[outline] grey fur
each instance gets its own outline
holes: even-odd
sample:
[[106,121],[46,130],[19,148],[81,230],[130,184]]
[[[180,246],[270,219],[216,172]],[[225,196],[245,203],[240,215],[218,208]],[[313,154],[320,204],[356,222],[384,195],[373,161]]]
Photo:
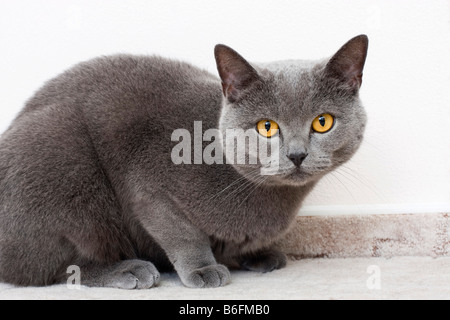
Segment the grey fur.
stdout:
[[[264,272],[283,267],[286,263],[286,256],[272,247],[275,241],[286,233],[305,197],[321,177],[349,159],[361,144],[366,118],[358,94],[367,47],[367,37],[359,36],[349,41],[331,60],[312,62],[290,62],[261,65],[250,64],[227,46],[216,46],[216,58],[223,85],[215,76],[185,63],[154,57],[122,55],[98,58],[78,65],[45,84],[34,96],[0,139],[0,280],[18,285],[48,285],[66,281],[68,265],[80,265],[82,284],[92,286],[109,286],[128,289],[148,288],[158,284],[159,272],[174,267],[184,284],[189,287],[216,287],[230,283],[230,273],[224,265]],[[171,160],[171,134],[175,129],[184,128],[193,132],[194,121],[203,121],[203,130],[218,128],[223,132],[228,128],[253,128],[260,119],[273,119],[280,125],[280,150],[272,150],[280,153],[280,174],[261,177],[259,165],[174,165]],[[311,121],[325,111],[336,116],[336,124],[328,134],[311,133]],[[302,150],[309,152],[299,170],[285,154]]]

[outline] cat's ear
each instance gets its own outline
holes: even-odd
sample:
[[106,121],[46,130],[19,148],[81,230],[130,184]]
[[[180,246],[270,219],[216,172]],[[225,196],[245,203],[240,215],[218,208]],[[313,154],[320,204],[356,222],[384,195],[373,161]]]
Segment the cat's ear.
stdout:
[[368,46],[368,37],[365,35],[360,35],[351,39],[343,46],[340,49],[329,61],[325,70],[327,76],[340,80],[346,87],[355,92],[360,88],[362,81],[363,70],[367,54]]
[[215,47],[215,57],[218,71],[222,81],[223,95],[231,102],[235,102],[239,97],[241,92],[250,86],[255,81],[259,79],[257,71],[240,55],[235,51],[227,46],[220,44]]

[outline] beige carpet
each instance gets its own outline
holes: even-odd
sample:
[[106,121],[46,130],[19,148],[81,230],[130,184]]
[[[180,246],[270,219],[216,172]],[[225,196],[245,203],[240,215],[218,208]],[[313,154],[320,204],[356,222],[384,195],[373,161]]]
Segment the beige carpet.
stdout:
[[17,288],[4,284],[0,284],[0,299],[158,299],[222,299],[226,300],[241,299],[399,299],[450,299],[450,257],[433,258],[429,257],[396,257],[389,259],[377,257],[370,258],[345,258],[329,259],[325,258],[309,259],[289,262],[287,268],[267,274],[262,274],[240,271],[232,272],[233,283],[225,287],[214,289],[190,289],[183,287],[175,274],[164,274],[160,285],[156,288],[140,291],[129,291],[110,289],[89,288],[83,287],[79,290],[69,290],[66,285],[62,285],[43,288]]
[[280,249],[289,254],[301,258],[327,257],[332,258],[375,257],[418,256],[443,257],[450,256],[450,213],[439,213],[429,214],[383,214],[361,215],[311,216],[299,216],[290,231],[280,244]]
[[293,227],[279,245],[283,251],[302,260],[290,261],[287,268],[267,274],[238,271],[232,273],[232,283],[226,287],[214,289],[190,289],[183,287],[176,274],[163,274],[161,283],[157,288],[141,291],[129,291],[83,287],[79,290],[69,290],[66,285],[62,285],[43,288],[17,288],[0,283],[0,299],[184,299],[218,299],[222,300],[245,299],[436,299],[450,299],[450,213],[437,213],[435,214],[416,214],[325,216],[299,216]]

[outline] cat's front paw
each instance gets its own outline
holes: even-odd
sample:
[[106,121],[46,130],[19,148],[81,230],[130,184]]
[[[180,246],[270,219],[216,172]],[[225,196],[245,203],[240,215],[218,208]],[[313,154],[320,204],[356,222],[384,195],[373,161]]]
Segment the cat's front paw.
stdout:
[[201,268],[195,270],[187,274],[187,276],[181,277],[181,279],[185,286],[193,288],[213,288],[227,285],[231,280],[231,275],[229,270],[223,265],[218,264],[214,265],[211,265]]
[[103,284],[100,286],[132,290],[135,289],[148,289],[157,285],[160,279],[160,275],[158,271],[152,263],[146,261],[136,260],[126,260],[116,265],[113,271],[107,274],[103,275]]
[[287,256],[283,253],[279,251],[273,250],[269,250],[267,251],[263,251],[245,256],[241,258],[240,266],[247,270],[264,273],[268,272],[285,267],[287,262]]

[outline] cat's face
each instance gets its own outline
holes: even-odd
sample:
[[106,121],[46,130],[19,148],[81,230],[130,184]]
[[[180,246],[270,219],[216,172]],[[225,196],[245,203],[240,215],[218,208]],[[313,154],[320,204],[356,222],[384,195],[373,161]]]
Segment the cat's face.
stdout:
[[[231,154],[235,156],[235,168],[250,179],[260,183],[300,185],[316,180],[351,158],[361,143],[366,123],[366,116],[358,97],[358,91],[362,81],[362,72],[366,56],[368,40],[366,36],[358,36],[347,43],[329,60],[316,63],[312,62],[290,61],[255,66],[251,65],[230,48],[220,45],[216,47],[216,59],[223,86],[224,100],[219,128],[225,137],[229,129],[243,129],[249,142],[238,152],[240,147],[235,139],[224,139],[226,150],[234,150]],[[263,142],[268,145],[268,152],[262,151]],[[258,141],[256,149],[250,146]],[[258,159],[252,165],[251,159]]]

